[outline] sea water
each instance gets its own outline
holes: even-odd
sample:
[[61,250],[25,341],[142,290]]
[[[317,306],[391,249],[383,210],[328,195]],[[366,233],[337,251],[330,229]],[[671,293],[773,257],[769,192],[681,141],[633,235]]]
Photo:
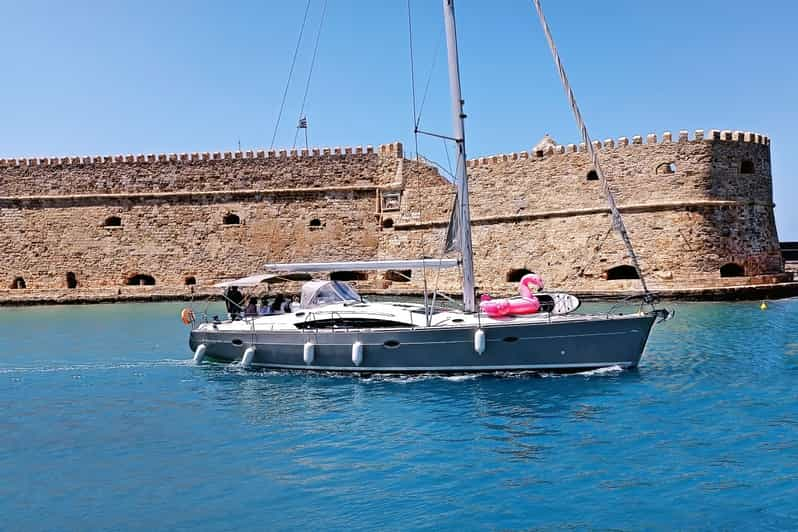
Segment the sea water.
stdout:
[[798,300],[781,300],[760,311],[759,302],[677,304],[677,318],[655,328],[639,370],[612,369],[567,376],[525,374],[471,377],[354,377],[310,374],[242,371],[234,366],[193,365],[177,303],[0,308],[0,530],[140,529],[231,530],[366,529],[689,528],[789,529],[798,526]]

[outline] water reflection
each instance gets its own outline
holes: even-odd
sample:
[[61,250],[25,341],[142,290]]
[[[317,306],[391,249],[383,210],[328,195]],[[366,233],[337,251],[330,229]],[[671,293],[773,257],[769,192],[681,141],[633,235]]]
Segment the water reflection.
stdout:
[[328,438],[332,434],[347,434],[355,444],[362,439],[383,442],[391,438],[401,441],[416,437],[443,447],[471,441],[479,433],[480,447],[504,460],[532,461],[546,459],[550,450],[554,451],[553,439],[562,436],[563,431],[578,433],[580,424],[598,424],[611,413],[613,401],[620,400],[626,387],[644,379],[636,370],[585,376],[579,375],[543,377],[529,374],[493,376],[466,379],[430,376],[365,378],[298,373],[248,372],[229,366],[205,366],[197,369],[212,386],[207,387],[205,400],[217,402],[236,412],[248,423],[262,427],[268,434],[302,432],[309,441]]

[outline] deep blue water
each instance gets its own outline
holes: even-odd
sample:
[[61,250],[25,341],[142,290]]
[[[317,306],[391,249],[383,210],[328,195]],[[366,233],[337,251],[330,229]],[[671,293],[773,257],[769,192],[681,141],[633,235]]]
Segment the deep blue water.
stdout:
[[0,530],[63,529],[375,529],[458,528],[470,529],[593,528],[788,529],[798,525],[798,300],[782,300],[761,311],[757,303],[679,304],[677,318],[655,330],[640,369],[566,376],[364,378],[245,372],[232,367],[192,366],[178,304],[142,304],[0,309]]

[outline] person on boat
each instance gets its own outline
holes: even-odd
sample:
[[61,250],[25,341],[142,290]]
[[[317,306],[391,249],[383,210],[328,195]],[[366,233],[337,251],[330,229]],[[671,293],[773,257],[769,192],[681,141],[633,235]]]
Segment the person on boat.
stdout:
[[258,314],[258,307],[257,309],[258,301],[258,297],[251,297],[248,304],[244,310],[244,315],[248,317],[257,316]]
[[297,305],[295,301],[295,297],[292,295],[287,297],[282,306],[282,311],[285,313],[292,313]]
[[270,307],[271,313],[276,314],[284,312],[283,307],[285,300],[282,294],[277,294],[273,302]]
[[261,300],[261,304],[259,308],[259,314],[262,315],[268,315],[272,314],[271,309],[271,305],[269,301],[265,296]]
[[226,303],[227,310],[232,320],[238,319],[243,308],[244,299],[244,295],[240,292],[236,286],[231,286],[224,295]]

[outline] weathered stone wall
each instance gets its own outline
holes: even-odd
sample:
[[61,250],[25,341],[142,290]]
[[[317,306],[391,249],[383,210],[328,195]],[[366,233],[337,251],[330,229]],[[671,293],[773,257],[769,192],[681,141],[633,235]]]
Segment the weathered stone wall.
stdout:
[[[20,276],[28,288],[63,289],[70,271],[81,289],[122,287],[137,275],[153,276],[157,286],[173,289],[192,277],[201,288],[223,278],[247,275],[267,262],[439,256],[454,189],[430,163],[404,159],[400,143],[371,148],[339,148],[292,152],[251,152],[0,160],[0,290],[12,286]],[[689,138],[687,134],[623,138],[597,143],[604,170],[616,194],[648,280],[654,288],[680,288],[762,282],[783,271],[773,215],[769,139],[749,133],[712,131]],[[610,231],[610,219],[598,180],[588,179],[591,166],[583,147],[569,145],[468,161],[477,283],[483,290],[508,291],[515,285],[507,279],[512,270],[527,269],[542,273],[551,288],[607,292],[640,286],[636,280],[607,280],[608,269],[630,263],[617,236]],[[451,290],[459,288],[458,272],[427,273],[428,284]],[[420,288],[421,272],[414,272],[412,283],[383,280],[382,274],[369,277],[373,287]],[[720,278],[720,267],[734,262],[744,270],[744,277]],[[120,226],[106,227],[108,217],[119,217]]]
[[0,190],[3,196],[140,193],[187,191],[222,191],[244,189],[270,189],[370,185],[374,185],[376,176],[391,171],[380,166],[387,161],[392,168],[397,164],[392,156],[401,155],[401,144],[382,145],[376,154],[371,146],[366,147],[298,150],[197,153],[17,159],[0,159]]
[[[684,130],[674,139],[671,135],[610,139],[597,144],[604,172],[615,193],[649,284],[661,289],[768,282],[783,269],[773,213],[769,139],[751,133],[710,131],[707,135],[697,130],[692,140]],[[553,287],[575,290],[602,291],[640,287],[639,280],[607,280],[607,271],[614,267],[631,264],[617,235],[610,231],[610,219],[599,181],[587,178],[592,166],[583,145],[549,147],[546,153],[514,153],[468,161],[477,283],[482,290],[505,291],[513,284],[506,281],[512,270],[526,269],[542,273]],[[379,249],[385,256],[405,251],[410,256],[437,255],[444,234],[447,211],[454,190],[447,184],[428,185],[422,193],[406,192],[401,215],[391,232],[383,232]],[[731,263],[741,266],[744,275],[721,279],[720,268]],[[458,285],[449,273],[442,278],[450,289]]]
[[[0,240],[0,253],[4,258],[0,271],[6,289],[18,275],[23,277],[29,288],[53,288],[66,286],[66,272],[73,272],[80,287],[100,287],[123,286],[135,275],[152,275],[157,285],[182,286],[190,275],[202,286],[219,279],[249,275],[268,262],[311,260],[321,255],[333,260],[368,259],[377,254],[377,223],[373,214],[375,200],[374,191],[329,191],[303,194],[255,194],[231,198],[223,196],[199,198],[155,198],[132,201],[113,198],[100,205],[86,205],[79,201],[53,202],[43,208],[29,208],[26,201],[15,202],[17,207],[4,206],[0,215],[0,234],[19,236]],[[103,223],[109,214],[121,217],[122,226],[104,228]],[[241,224],[225,225],[222,218],[229,213],[237,214]],[[309,226],[311,219],[319,220],[319,227]]]

